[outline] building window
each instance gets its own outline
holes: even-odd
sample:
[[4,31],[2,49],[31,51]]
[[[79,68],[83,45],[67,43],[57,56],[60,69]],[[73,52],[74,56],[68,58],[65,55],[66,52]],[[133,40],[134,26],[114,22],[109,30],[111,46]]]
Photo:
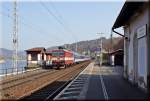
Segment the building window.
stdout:
[[31,60],[33,61],[37,61],[37,54],[33,53],[31,55]]

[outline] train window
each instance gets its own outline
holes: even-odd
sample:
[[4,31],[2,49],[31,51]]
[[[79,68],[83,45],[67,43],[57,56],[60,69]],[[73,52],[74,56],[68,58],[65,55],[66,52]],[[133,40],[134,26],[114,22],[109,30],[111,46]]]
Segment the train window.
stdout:
[[52,56],[59,56],[59,53],[57,52],[52,52]]
[[52,56],[64,56],[64,52],[52,52]]
[[64,52],[59,52],[60,57],[61,56],[64,56]]
[[34,61],[38,60],[38,57],[36,53],[32,53],[31,56],[32,61]]

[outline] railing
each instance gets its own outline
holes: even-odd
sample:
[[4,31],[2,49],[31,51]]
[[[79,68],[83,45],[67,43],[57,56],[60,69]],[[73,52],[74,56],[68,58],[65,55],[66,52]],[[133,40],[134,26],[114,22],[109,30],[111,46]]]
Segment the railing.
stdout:
[[[3,63],[5,64],[0,64],[0,76],[5,76],[14,74],[18,74],[26,72],[26,66],[31,66],[30,65],[32,66],[32,61],[28,61],[28,63],[30,64],[26,65],[26,63],[21,64],[23,63],[18,64],[18,68],[16,69],[17,68],[13,68],[10,66],[12,66],[12,63],[8,64]],[[37,61],[37,63],[34,63],[33,67],[36,65],[40,67],[41,66],[45,66],[46,65],[46,61]],[[10,67],[12,68],[7,68]]]
[[18,74],[22,73],[26,71],[24,67],[19,67],[18,69],[14,68],[10,68],[0,69],[0,75],[6,76],[12,74]]

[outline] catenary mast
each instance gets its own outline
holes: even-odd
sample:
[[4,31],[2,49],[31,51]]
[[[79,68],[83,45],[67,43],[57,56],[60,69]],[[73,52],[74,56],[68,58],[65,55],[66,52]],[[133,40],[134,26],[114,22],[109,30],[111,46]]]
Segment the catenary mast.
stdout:
[[13,6],[13,18],[14,16],[13,21],[13,39],[12,37],[13,45],[13,72],[17,72],[18,73],[17,61],[17,57],[18,45],[18,19],[17,6],[17,1],[14,1],[13,4],[14,8]]

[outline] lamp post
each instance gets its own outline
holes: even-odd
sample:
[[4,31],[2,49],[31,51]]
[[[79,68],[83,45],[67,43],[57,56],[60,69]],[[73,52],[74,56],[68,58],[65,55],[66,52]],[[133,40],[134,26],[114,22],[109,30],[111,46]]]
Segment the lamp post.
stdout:
[[101,35],[100,40],[101,45],[100,46],[100,67],[102,65],[103,57],[102,51],[103,49],[102,50],[103,46],[102,42],[103,44],[102,39],[102,34],[104,33],[96,33],[100,35]]
[[[111,53],[113,50],[113,32],[112,31],[110,36],[111,38]],[[112,55],[111,58],[111,65],[114,66],[114,55]]]

